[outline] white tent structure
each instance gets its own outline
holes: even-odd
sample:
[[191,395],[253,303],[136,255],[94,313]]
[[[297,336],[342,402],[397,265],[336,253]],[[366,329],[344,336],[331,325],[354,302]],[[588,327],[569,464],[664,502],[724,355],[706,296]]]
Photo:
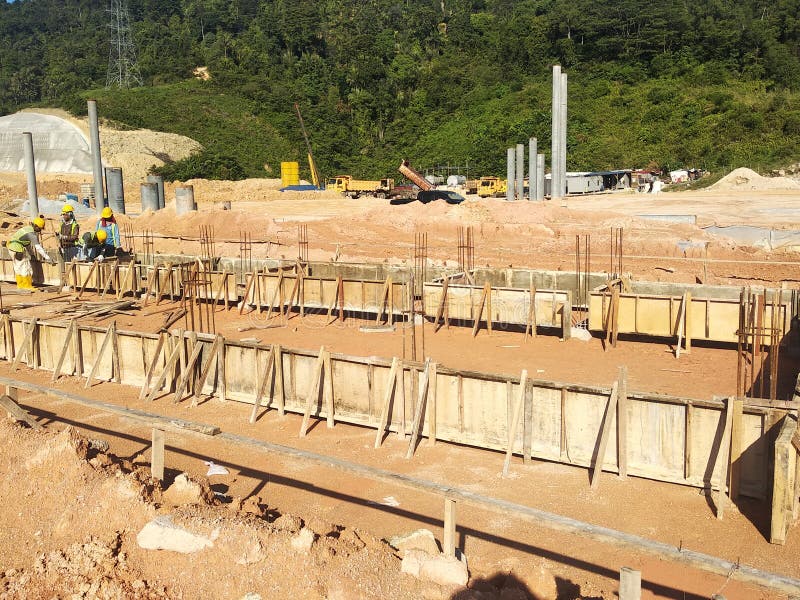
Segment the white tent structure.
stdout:
[[14,114],[0,117],[0,171],[24,171],[23,132],[32,132],[35,161],[36,172],[69,173],[92,173],[91,145],[79,128],[67,121],[55,116],[31,112],[19,112]]

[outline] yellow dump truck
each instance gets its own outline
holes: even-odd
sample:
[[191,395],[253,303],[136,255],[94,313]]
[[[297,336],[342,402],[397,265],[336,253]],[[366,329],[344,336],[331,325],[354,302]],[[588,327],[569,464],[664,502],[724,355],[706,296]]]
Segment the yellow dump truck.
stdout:
[[499,179],[498,177],[486,176],[488,177],[481,177],[479,181],[477,194],[481,197],[501,197],[505,195],[507,190],[507,185],[506,180]]
[[379,180],[358,180],[354,179],[349,175],[339,175],[328,180],[327,185],[327,189],[332,189],[352,198],[357,198],[362,195],[371,195],[381,198],[386,198],[394,187],[394,180],[390,178],[386,178]]

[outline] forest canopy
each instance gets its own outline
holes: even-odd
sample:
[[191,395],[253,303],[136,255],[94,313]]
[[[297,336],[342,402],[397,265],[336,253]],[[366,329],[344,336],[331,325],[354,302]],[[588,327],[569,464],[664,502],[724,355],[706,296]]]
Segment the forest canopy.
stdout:
[[[655,3],[638,0],[184,0],[127,0],[142,88],[104,89],[109,63],[109,2],[86,0],[19,0],[0,4],[0,115],[33,105],[61,106],[85,114],[87,97],[97,98],[102,116],[129,126],[172,131],[196,138],[215,156],[225,156],[231,172],[249,176],[273,175],[278,161],[304,158],[305,146],[292,104],[300,104],[320,170],[374,178],[394,172],[402,157],[423,168],[443,164],[468,166],[473,174],[504,173],[505,147],[538,136],[541,148],[550,152],[550,66],[561,63],[570,76],[568,167],[574,170],[648,166],[767,167],[796,159],[800,130],[800,0],[707,0]],[[207,67],[211,79],[201,82],[192,75],[198,66]]]

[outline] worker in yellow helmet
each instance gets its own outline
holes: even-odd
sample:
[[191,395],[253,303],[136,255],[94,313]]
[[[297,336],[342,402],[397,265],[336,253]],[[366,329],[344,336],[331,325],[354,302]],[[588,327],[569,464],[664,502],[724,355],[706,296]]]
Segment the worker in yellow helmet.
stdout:
[[78,242],[81,249],[79,259],[88,261],[97,260],[102,261],[104,258],[103,251],[106,246],[107,238],[107,234],[105,230],[101,229],[94,232],[85,232]]
[[106,233],[102,254],[107,257],[113,257],[121,247],[121,242],[119,229],[112,211],[111,207],[105,207],[101,212],[101,218],[97,223],[95,228],[98,232],[102,230]]
[[10,238],[6,245],[13,258],[13,265],[18,289],[33,289],[33,266],[31,262],[32,256],[50,264],[56,264],[56,261],[52,259],[41,245],[39,234],[45,227],[45,220],[40,215],[29,224],[22,227]]
[[74,209],[70,204],[65,204],[62,208],[62,221],[60,231],[56,234],[59,240],[59,248],[61,256],[65,262],[69,262],[78,256],[79,250],[78,242],[79,238],[79,225],[74,216]]

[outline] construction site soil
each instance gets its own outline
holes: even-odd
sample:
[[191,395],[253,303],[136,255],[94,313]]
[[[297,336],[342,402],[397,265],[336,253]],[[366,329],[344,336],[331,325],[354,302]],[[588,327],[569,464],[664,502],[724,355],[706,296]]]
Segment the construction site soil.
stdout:
[[[458,544],[469,561],[470,589],[442,586],[400,573],[401,557],[381,540],[425,526],[442,542],[442,499],[202,435],[168,431],[165,489],[184,471],[214,493],[174,507],[149,474],[150,429],[141,422],[42,395],[22,394],[20,402],[47,429],[42,433],[0,420],[1,510],[0,597],[197,598],[338,598],[615,598],[620,566],[630,566],[643,572],[643,598],[707,598],[720,591],[728,600],[786,597],[641,554],[538,527],[512,516],[458,506]],[[623,269],[636,280],[797,287],[797,253],[793,247],[774,250],[742,245],[700,227],[744,225],[783,230],[800,229],[800,190],[713,190],[652,195],[610,194],[539,203],[470,199],[464,204],[395,205],[374,198],[346,199],[329,192],[280,192],[276,179],[233,182],[191,181],[200,210],[178,218],[174,214],[174,184],[167,184],[167,210],[138,215],[138,180],[125,183],[130,214],[118,218],[136,232],[153,231],[156,253],[200,254],[200,226],[214,227],[216,255],[238,257],[241,231],[253,235],[253,258],[297,258],[297,225],[307,225],[310,260],[413,264],[414,233],[427,232],[430,263],[457,268],[458,227],[473,226],[476,266],[573,270],[576,236],[591,235],[593,272],[611,271],[611,227],[624,229]],[[84,390],[84,380],[62,378],[55,387],[122,406],[219,426],[224,431],[328,455],[501,498],[787,575],[800,573],[800,538],[792,532],[785,547],[769,545],[769,505],[743,498],[718,521],[708,499],[698,489],[605,474],[598,489],[590,488],[587,469],[515,458],[510,477],[502,477],[502,454],[441,443],[421,446],[412,460],[404,459],[407,443],[391,434],[381,449],[371,449],[375,431],[337,423],[334,429],[317,426],[299,439],[300,416],[265,412],[254,425],[248,422],[250,405],[209,399],[196,406],[163,398],[147,404],[138,400],[138,389],[102,382]],[[669,343],[621,340],[618,347],[606,352],[600,339],[563,341],[551,334],[527,340],[518,332],[443,328],[436,333],[426,324],[424,355],[449,367],[517,375],[525,367],[534,378],[609,386],[621,365],[627,365],[630,390],[705,398],[736,393],[736,348],[696,345],[677,360]],[[361,320],[351,318],[328,325],[324,316],[273,318],[217,308],[216,329],[226,337],[363,356],[411,356],[409,332],[360,333]],[[157,515],[171,515],[174,522],[207,534],[219,530],[214,546],[190,555],[142,549],[135,540],[142,527]],[[118,328],[156,332],[163,324],[166,301],[117,317]],[[36,303],[11,315],[47,317],[58,293],[38,291],[32,296],[3,297],[6,309],[15,302]],[[27,194],[22,174],[0,174],[0,205],[12,211]],[[41,177],[41,196],[76,191],[84,176]],[[1,363],[0,375],[41,383],[50,375]],[[643,214],[697,215],[697,225],[642,219]],[[799,364],[786,358],[781,397],[792,390]],[[315,533],[312,545],[295,550],[302,525]],[[92,451],[83,437],[108,441],[108,452]],[[208,476],[207,460],[227,468],[229,474]]]

